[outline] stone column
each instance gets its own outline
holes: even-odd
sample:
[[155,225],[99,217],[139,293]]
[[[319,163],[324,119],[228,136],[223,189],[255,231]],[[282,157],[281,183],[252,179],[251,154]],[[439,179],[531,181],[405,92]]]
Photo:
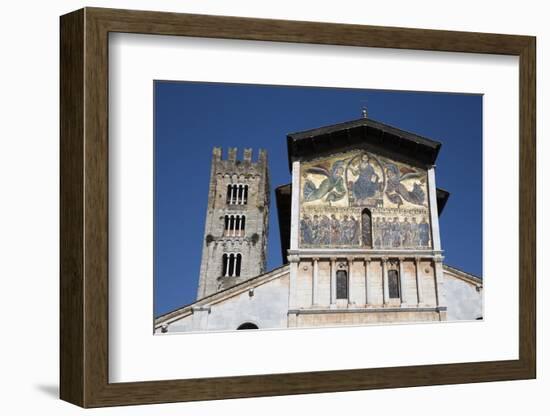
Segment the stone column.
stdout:
[[292,164],[292,184],[291,207],[291,234],[290,249],[295,250],[299,248],[300,218],[300,162],[295,160]]
[[428,171],[428,197],[430,209],[431,235],[432,233],[432,245],[433,249],[437,251],[441,250],[441,246],[439,228],[439,218],[437,206],[436,184],[435,179],[435,168],[431,167]]
[[289,284],[289,309],[293,309],[297,307],[296,294],[297,296],[297,279],[299,260],[299,256],[295,255],[289,255],[288,258],[290,271]]
[[313,267],[312,288],[312,303],[314,306],[319,304],[319,299],[318,301],[319,296],[318,289],[318,270],[319,272],[318,258],[313,258]]
[[420,258],[416,256],[415,261],[416,282],[417,296],[417,301],[418,305],[424,304],[423,303],[423,290],[422,279],[420,275]]
[[443,256],[435,256],[433,260],[434,264],[435,287],[436,295],[436,303],[438,307],[442,306],[446,306],[445,295],[443,285]]
[[405,278],[403,270],[403,264],[404,258],[399,258],[398,260],[399,272],[399,282],[400,288],[399,292],[400,294],[401,306],[407,306],[407,299],[405,293]]
[[382,263],[383,271],[383,303],[384,305],[388,304],[389,300],[389,295],[388,274],[388,268],[387,263],[388,259],[389,258],[385,257],[381,259]]
[[353,257],[348,257],[347,260],[347,266],[348,270],[347,277],[347,289],[348,287],[347,294],[347,302],[348,304],[352,303],[352,270],[354,259]]
[[331,257],[330,262],[330,295],[330,305],[331,307],[335,307],[336,303],[336,259]]
[[369,300],[370,292],[368,288],[369,274],[368,270],[369,268],[370,260],[371,259],[365,258],[364,262],[365,272],[364,276],[365,292],[365,306],[367,306],[372,303],[370,298]]
[[[229,253],[225,253],[226,257],[226,260],[225,269],[223,273],[223,276],[230,276],[230,269],[229,271],[230,263],[230,255]],[[223,266],[223,263],[222,264]]]

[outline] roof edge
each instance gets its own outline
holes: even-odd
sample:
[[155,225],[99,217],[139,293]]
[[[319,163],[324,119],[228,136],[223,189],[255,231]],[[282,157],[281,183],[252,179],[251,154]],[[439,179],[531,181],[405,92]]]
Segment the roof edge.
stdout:
[[451,266],[447,264],[443,264],[444,271],[446,270],[457,275],[457,277],[476,285],[477,286],[483,286],[483,279],[480,277],[470,273],[464,271],[455,267]]
[[184,313],[191,312],[192,308],[197,306],[201,306],[202,303],[227,295],[231,294],[231,292],[237,292],[248,284],[252,283],[256,280],[260,282],[264,279],[267,280],[270,278],[276,278],[279,273],[282,274],[290,267],[287,263],[272,270],[248,279],[235,285],[202,298],[198,299],[192,303],[183,306],[163,314],[155,318],[155,327]]
[[424,166],[432,166],[437,158],[442,144],[441,142],[367,118],[358,119],[313,129],[287,134],[287,155],[290,169],[294,160],[308,160],[315,154],[329,154],[334,151],[344,151],[359,147],[370,149],[375,152],[386,153],[389,158],[403,159],[407,162]]

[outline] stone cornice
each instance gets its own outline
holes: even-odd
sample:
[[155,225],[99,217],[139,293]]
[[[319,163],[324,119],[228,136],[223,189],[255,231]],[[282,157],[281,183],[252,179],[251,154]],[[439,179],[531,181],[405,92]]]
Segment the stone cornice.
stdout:
[[447,310],[447,306],[423,307],[413,307],[410,306],[406,307],[380,307],[358,308],[340,308],[330,309],[326,308],[312,309],[290,309],[287,314],[322,314],[345,313],[368,313],[401,312],[442,312]]
[[443,251],[429,250],[384,250],[362,249],[326,249],[320,248],[318,249],[306,249],[288,250],[288,255],[295,255],[304,258],[310,258],[329,259],[333,258],[342,259],[346,259],[351,257],[360,258],[383,258],[381,257],[393,258],[404,257],[402,258],[412,259],[416,257],[433,259],[436,258],[444,259],[442,255]]

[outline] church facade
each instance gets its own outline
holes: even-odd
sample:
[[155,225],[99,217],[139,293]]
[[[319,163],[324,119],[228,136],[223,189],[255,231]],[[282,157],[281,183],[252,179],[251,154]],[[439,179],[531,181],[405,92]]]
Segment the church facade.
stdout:
[[483,284],[480,278],[443,264],[439,219],[450,193],[436,187],[435,163],[441,143],[363,117],[356,120],[287,135],[287,143],[292,182],[276,189],[283,266],[265,273],[269,206],[269,180],[266,154],[261,150],[257,161],[252,161],[252,151],[246,148],[242,160],[237,158],[236,149],[231,149],[225,161],[220,148],[214,148],[205,234],[197,300],[193,303],[161,316],[155,320],[155,333],[269,328],[286,328],[483,319]]

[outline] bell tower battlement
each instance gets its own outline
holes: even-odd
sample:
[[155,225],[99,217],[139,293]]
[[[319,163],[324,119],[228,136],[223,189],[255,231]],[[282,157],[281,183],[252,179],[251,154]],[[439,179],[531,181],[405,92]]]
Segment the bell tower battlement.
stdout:
[[213,149],[208,199],[199,283],[197,297],[199,299],[261,274],[265,272],[268,229],[270,194],[267,155],[266,150],[259,150],[257,159],[253,160],[253,151],[249,148],[244,149],[241,160],[238,156],[237,148],[228,148],[227,158],[223,158],[222,149],[217,147]]

